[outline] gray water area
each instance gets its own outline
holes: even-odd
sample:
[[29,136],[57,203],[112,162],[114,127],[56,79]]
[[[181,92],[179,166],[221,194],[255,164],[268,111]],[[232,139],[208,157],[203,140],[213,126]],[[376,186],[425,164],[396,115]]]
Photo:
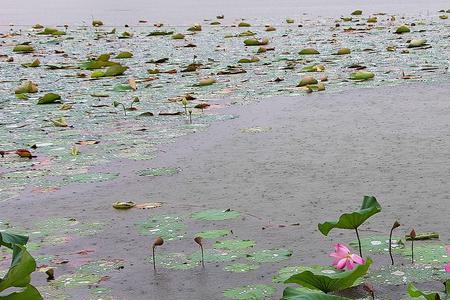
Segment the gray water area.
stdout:
[[338,16],[347,14],[356,9],[361,9],[368,13],[384,12],[390,14],[424,15],[434,13],[439,10],[450,8],[450,2],[442,0],[427,1],[423,0],[379,0],[375,1],[365,0],[318,0],[314,1],[304,0],[225,0],[131,0],[127,1],[107,0],[68,0],[64,1],[48,0],[35,1],[31,0],[1,0],[0,25],[17,24],[29,25],[37,22],[50,25],[65,24],[90,24],[93,18],[102,20],[109,25],[135,24],[142,19],[151,22],[165,22],[174,25],[186,25],[223,14],[230,18],[271,18],[308,16]]

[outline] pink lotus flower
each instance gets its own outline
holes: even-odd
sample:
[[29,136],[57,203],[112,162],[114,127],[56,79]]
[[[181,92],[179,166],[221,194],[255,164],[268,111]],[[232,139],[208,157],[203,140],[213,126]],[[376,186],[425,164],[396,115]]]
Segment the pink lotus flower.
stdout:
[[364,260],[358,255],[351,253],[349,249],[344,245],[339,243],[335,245],[335,252],[330,254],[330,257],[334,257],[335,259],[333,263],[333,267],[334,265],[337,269],[341,269],[348,268],[346,269],[351,270],[353,269],[355,264],[364,264]]
[[[445,267],[445,272],[446,272],[450,273],[450,261]],[[450,246],[448,246],[447,249],[447,253],[450,254]]]

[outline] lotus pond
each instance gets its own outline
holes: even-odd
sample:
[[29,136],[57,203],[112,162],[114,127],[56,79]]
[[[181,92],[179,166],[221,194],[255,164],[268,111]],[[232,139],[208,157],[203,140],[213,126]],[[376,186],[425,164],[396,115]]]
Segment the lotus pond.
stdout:
[[[98,171],[97,167],[113,161],[144,161],[156,159],[160,145],[171,143],[178,137],[207,129],[210,124],[236,118],[223,112],[224,107],[249,103],[273,96],[300,96],[359,88],[399,84],[412,81],[440,82],[448,79],[448,23],[446,10],[426,16],[407,17],[378,14],[369,16],[357,11],[335,19],[288,18],[284,20],[227,20],[226,16],[218,16],[189,27],[145,23],[114,27],[95,20],[92,26],[64,26],[48,27],[40,25],[2,27],[0,49],[0,202],[14,201],[25,193],[52,193],[71,184],[89,184],[120,179],[120,171]],[[149,216],[131,225],[137,234],[151,242],[159,237],[163,242],[156,243],[145,262],[150,273],[156,270],[183,272],[214,266],[230,274],[256,272],[268,265],[281,266],[269,284],[249,283],[217,292],[219,297],[233,299],[272,299],[277,290],[284,290],[283,299],[411,299],[417,297],[436,299],[448,297],[449,277],[443,266],[450,261],[445,242],[438,239],[438,234],[425,234],[426,240],[415,237],[400,235],[363,236],[354,241],[345,241],[354,255],[359,250],[364,262],[344,271],[329,264],[326,256],[322,265],[283,266],[294,256],[302,254],[286,245],[270,248],[262,247],[250,236],[240,236],[234,233],[231,224],[246,214],[229,208],[190,209],[186,214],[158,213],[159,204],[143,203],[126,209],[150,208]],[[95,239],[110,223],[56,217],[52,219],[36,219],[30,227],[0,219],[0,275],[0,292],[9,287],[23,287],[24,299],[65,299],[117,299],[109,282],[128,265],[125,257],[98,257],[92,254],[98,249],[69,250],[81,240]],[[325,235],[335,228],[356,229],[381,208],[366,196],[361,210],[350,214],[355,218],[321,223],[318,229]],[[140,169],[135,175],[148,177],[173,176],[182,171],[178,166]],[[164,251],[165,244],[195,238],[199,248],[192,251]],[[37,265],[37,281],[15,284],[12,276],[26,277],[34,271]],[[243,133],[258,134],[266,132],[271,128],[254,127],[242,129]],[[189,229],[200,224],[203,230],[193,233]],[[22,273],[8,272],[13,257],[13,267]],[[396,259],[391,265],[389,251]]]

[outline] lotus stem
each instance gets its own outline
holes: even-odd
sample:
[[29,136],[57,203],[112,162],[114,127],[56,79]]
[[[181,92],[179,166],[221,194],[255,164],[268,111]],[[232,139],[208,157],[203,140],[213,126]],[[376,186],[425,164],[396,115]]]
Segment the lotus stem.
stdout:
[[152,248],[153,267],[156,272],[156,267],[155,252],[155,248],[164,244],[164,240],[160,237],[157,237],[154,242]]
[[410,231],[411,243],[411,263],[414,264],[414,241],[416,237],[416,233],[414,229],[412,229],[411,233]]
[[389,253],[391,260],[392,265],[394,265],[394,261],[392,251],[392,238],[393,230],[401,225],[400,224],[398,221],[395,221],[395,222],[392,227],[390,231],[389,242]]
[[194,240],[200,247],[201,251],[201,259],[203,269],[205,267],[204,262],[204,253],[202,241],[204,239],[201,237],[195,237]]
[[364,283],[363,287],[370,295],[372,299],[373,300],[375,300],[375,296],[374,291],[372,284],[368,283]]
[[362,252],[361,241],[359,235],[358,229],[356,227],[355,230],[358,242],[359,251],[361,258],[363,257]]
[[188,112],[189,112],[189,123],[192,124],[192,111],[190,108]]

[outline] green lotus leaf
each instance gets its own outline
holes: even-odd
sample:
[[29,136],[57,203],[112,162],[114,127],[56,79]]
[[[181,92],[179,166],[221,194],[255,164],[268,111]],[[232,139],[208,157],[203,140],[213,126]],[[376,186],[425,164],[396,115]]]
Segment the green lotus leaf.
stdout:
[[351,15],[353,15],[357,16],[362,15],[363,11],[362,13],[362,10],[356,10],[352,12]]
[[104,74],[105,77],[109,77],[122,75],[128,68],[128,67],[117,64],[118,65],[114,65],[107,68]]
[[154,32],[150,32],[147,36],[160,36],[171,35],[175,32],[173,31],[152,31]]
[[48,104],[61,103],[61,97],[59,94],[53,93],[48,93],[38,99],[38,103],[36,104]]
[[351,53],[351,50],[348,48],[342,48],[338,50],[336,54],[337,55],[346,55]]
[[24,245],[27,244],[28,240],[28,236],[21,235],[9,233],[7,232],[0,232],[0,245],[10,248],[12,248],[12,244]]
[[105,24],[100,20],[93,20],[92,23],[93,26],[96,27],[102,26]]
[[15,94],[34,93],[38,92],[38,88],[37,85],[30,80],[27,80],[23,82],[15,89]]
[[327,235],[331,230],[335,228],[346,229],[356,229],[362,224],[370,217],[375,214],[381,211],[381,207],[374,196],[364,196],[362,205],[361,210],[350,213],[346,213],[340,216],[339,221],[326,222],[319,224],[318,227],[322,234]]
[[240,22],[238,25],[238,27],[251,27],[251,24],[246,22]]
[[283,292],[283,298],[280,300],[347,300],[350,298],[346,298],[338,296],[326,294],[325,293],[312,291],[308,289],[287,287]]
[[35,60],[30,63],[23,63],[22,66],[32,68],[41,66],[40,65],[40,60],[36,58]]
[[360,278],[367,274],[369,268],[372,263],[372,261],[369,257],[364,264],[358,266],[352,270],[329,275],[321,274],[316,274],[310,271],[305,271],[295,275],[291,276],[285,283],[295,283],[307,288],[316,289],[326,293],[342,290],[350,287]]
[[375,74],[371,72],[367,71],[358,71],[350,74],[350,79],[353,80],[358,80],[363,81],[371,79],[375,77]]
[[252,247],[256,245],[256,242],[252,240],[224,240],[222,241],[216,241],[213,246],[215,248],[227,250],[231,250],[235,251],[236,250],[240,250]]
[[254,56],[255,57],[248,58],[244,58],[239,60],[238,63],[255,63],[260,61],[260,59],[259,58]]
[[255,34],[255,33],[249,30],[242,32],[237,36],[241,37],[254,36]]
[[213,239],[223,237],[228,235],[232,233],[231,232],[229,229],[218,229],[214,230],[209,230],[200,232],[195,235],[206,239]]
[[297,86],[300,87],[306,86],[309,85],[316,84],[318,83],[317,79],[313,78],[315,77],[310,76],[306,76],[302,78],[302,79]]
[[255,300],[266,299],[272,296],[276,290],[273,286],[261,284],[256,285],[249,285],[231,289],[228,289],[223,292],[223,294],[226,298],[242,300]]
[[22,53],[29,53],[34,52],[34,50],[33,46],[26,44],[18,44],[20,45],[16,45],[13,49],[13,52]]
[[202,26],[199,24],[195,24],[193,25],[187,29],[188,31],[195,32],[202,31]]
[[250,38],[252,39],[248,39],[244,40],[244,44],[247,46],[258,46],[267,45],[269,42],[268,38],[265,38],[261,40],[256,39],[254,38]]
[[124,51],[125,52],[121,52],[114,58],[118,59],[122,59],[131,58],[133,57],[133,54],[130,52]]
[[172,39],[178,40],[180,39],[184,39],[185,37],[185,35],[181,33],[177,33],[173,35],[172,34]]
[[196,212],[191,215],[193,219],[202,220],[213,221],[226,220],[236,218],[240,216],[240,212],[229,209],[224,210],[214,209],[209,209],[202,211]]
[[422,291],[416,288],[413,283],[409,283],[407,288],[408,294],[410,297],[415,298],[423,297],[428,300],[439,300],[441,299],[439,295],[440,294],[435,292],[427,293]]
[[373,17],[369,17],[367,21],[367,23],[375,23],[379,20],[376,19],[378,18],[374,16]]
[[320,54],[320,52],[313,48],[306,48],[302,49],[299,53],[299,55],[315,55]]
[[410,31],[409,27],[405,25],[402,25],[398,27],[395,32],[397,34],[409,33]]

